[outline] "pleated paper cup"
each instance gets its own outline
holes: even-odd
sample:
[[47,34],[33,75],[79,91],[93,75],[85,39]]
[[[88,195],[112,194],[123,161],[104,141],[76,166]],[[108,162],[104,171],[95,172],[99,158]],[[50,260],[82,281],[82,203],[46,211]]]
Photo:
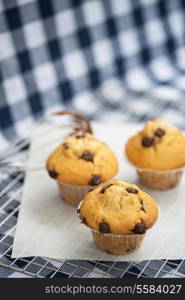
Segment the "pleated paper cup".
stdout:
[[93,185],[83,186],[72,185],[57,181],[59,192],[60,195],[65,202],[73,206],[77,207],[81,201],[89,191],[99,187],[105,184],[114,179],[115,178],[112,178],[106,182],[103,182],[98,185],[92,186]]
[[97,187],[98,186],[80,186],[70,185],[65,183],[59,182],[57,182],[60,196],[61,196],[64,201],[69,204],[76,207],[77,206],[78,206],[80,202],[85,196],[88,192],[88,191]]
[[[91,231],[97,248],[104,252],[115,255],[122,255],[131,253],[137,250],[140,246],[145,236],[145,233],[143,234],[120,235],[119,235],[108,233],[101,233],[97,230],[93,229],[86,225]],[[77,211],[78,217],[80,214],[80,209],[83,202],[83,200],[79,203]]]
[[[135,234],[135,233],[126,235],[122,235],[107,233],[101,233],[98,231],[89,227],[87,224],[85,224],[91,231],[93,237],[97,248],[104,252],[115,255],[126,255],[131,253],[137,250],[141,245],[144,238],[146,234],[146,232],[143,234]],[[80,218],[80,209],[83,202],[83,199],[79,204],[78,206],[77,213]],[[158,205],[156,204],[158,208],[158,218],[160,214],[160,211]]]
[[137,168],[137,173],[141,184],[151,189],[158,190],[166,190],[172,188],[176,186],[180,183],[184,170],[184,168],[180,168],[172,170],[164,171],[160,171],[148,169]]
[[129,254],[137,250],[140,246],[144,238],[145,234],[140,234],[124,235],[120,235],[105,233],[101,233],[95,230],[91,229],[93,237],[97,247],[98,248],[102,251],[110,254],[117,255],[122,255]]

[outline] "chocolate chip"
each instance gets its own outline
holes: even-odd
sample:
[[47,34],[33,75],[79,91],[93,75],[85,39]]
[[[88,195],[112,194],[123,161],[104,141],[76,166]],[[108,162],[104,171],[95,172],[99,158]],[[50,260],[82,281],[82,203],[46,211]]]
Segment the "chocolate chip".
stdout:
[[151,147],[152,146],[154,142],[154,138],[152,137],[148,137],[146,136],[142,138],[142,142],[141,142],[143,147]]
[[69,149],[69,145],[67,143],[63,143],[62,145],[64,149]]
[[78,139],[86,137],[85,136],[85,132],[83,131],[79,131],[76,135],[77,140]]
[[126,191],[129,193],[138,194],[138,190],[134,188],[130,187],[131,188],[127,188]]
[[77,212],[78,215],[80,212],[80,208],[78,208],[76,212]]
[[87,225],[87,222],[85,216],[82,220],[81,218],[81,223],[82,223],[86,225]]
[[57,178],[57,174],[58,175],[56,171],[54,170],[50,170],[52,169],[48,170],[49,176],[53,178]]
[[136,223],[134,230],[133,229],[134,233],[139,234],[144,234],[146,232],[146,228],[144,224],[145,223],[138,223],[137,225]]
[[155,136],[160,137],[164,136],[165,135],[165,131],[163,129],[159,128],[157,128],[154,133]]
[[109,187],[113,185],[114,184],[110,184],[106,186],[105,186],[101,189],[100,193],[104,194],[104,193]]
[[144,206],[143,200],[140,200],[141,206],[141,210],[144,212],[146,212]]
[[93,160],[94,154],[89,151],[90,150],[85,150],[82,154],[80,158],[84,160],[93,162]]
[[108,223],[102,222],[100,223],[99,224],[99,232],[102,233],[110,233],[110,228]]
[[89,180],[89,185],[94,185],[92,186],[97,185],[101,183],[101,176],[99,175],[92,175],[90,181]]

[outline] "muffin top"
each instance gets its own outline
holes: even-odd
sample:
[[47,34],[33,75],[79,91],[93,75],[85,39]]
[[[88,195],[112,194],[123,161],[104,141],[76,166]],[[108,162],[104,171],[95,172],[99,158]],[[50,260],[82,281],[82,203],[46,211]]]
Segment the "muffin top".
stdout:
[[107,183],[87,193],[87,194],[82,202],[78,211],[80,217],[83,223],[91,228],[103,233],[108,233],[124,235],[125,234],[142,234],[156,222],[158,215],[158,209],[153,199],[146,193],[139,189],[136,185],[116,180],[112,180]]
[[84,186],[89,185],[95,186],[102,183],[114,177],[118,170],[118,164],[116,158],[114,154],[108,146],[97,139],[90,133],[81,131],[76,132],[66,138],[63,143],[58,146],[50,155],[47,161],[46,167],[50,176],[58,181],[60,181],[67,184]]
[[185,137],[180,130],[165,121],[160,119],[155,119],[157,120],[148,121],[143,129],[135,135],[129,139],[126,145],[125,151],[128,159],[136,166],[142,168],[157,170],[167,170],[174,169],[185,166]]

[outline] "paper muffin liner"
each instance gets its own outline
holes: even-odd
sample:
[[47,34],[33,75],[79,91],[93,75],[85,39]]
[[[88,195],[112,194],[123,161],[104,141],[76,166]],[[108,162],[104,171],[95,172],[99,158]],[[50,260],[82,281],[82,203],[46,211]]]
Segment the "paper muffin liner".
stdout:
[[[101,233],[98,231],[89,227],[90,226],[86,225],[91,231],[93,237],[96,245],[101,251],[111,254],[116,255],[126,255],[131,253],[137,250],[141,245],[146,233],[142,234],[134,234],[122,235],[107,233]],[[80,216],[80,209],[83,202],[83,200],[79,203],[77,211],[78,216]],[[156,205],[158,209],[158,219],[160,215],[160,210],[158,205],[156,202]]]
[[78,206],[81,201],[89,191],[105,184],[114,179],[115,178],[111,178],[111,179],[105,182],[103,182],[98,185],[92,186],[93,185],[83,186],[72,185],[57,181],[59,192],[60,195],[65,202],[73,206]]
[[[91,231],[93,237],[97,248],[104,252],[114,255],[121,255],[128,254],[133,252],[139,248],[146,233],[142,234],[122,235],[113,234],[109,233],[101,233],[97,230],[93,229],[86,225]],[[80,208],[83,202],[83,200],[79,203],[77,211],[78,216],[79,216]]]
[[120,255],[129,254],[133,252],[139,248],[145,236],[145,234],[140,234],[124,235],[120,235],[105,233],[101,233],[95,230],[91,229],[92,234],[96,245],[101,251],[111,254],[116,255]]
[[96,186],[78,186],[66,184],[61,182],[57,182],[60,196],[61,196],[64,201],[69,204],[73,206],[78,206],[78,205],[83,198],[84,198],[88,191],[92,189],[98,187]]
[[176,186],[180,183],[184,170],[184,168],[173,169],[173,170],[162,171],[147,169],[137,168],[136,166],[137,173],[141,184],[151,189],[158,190],[166,190],[172,188]]

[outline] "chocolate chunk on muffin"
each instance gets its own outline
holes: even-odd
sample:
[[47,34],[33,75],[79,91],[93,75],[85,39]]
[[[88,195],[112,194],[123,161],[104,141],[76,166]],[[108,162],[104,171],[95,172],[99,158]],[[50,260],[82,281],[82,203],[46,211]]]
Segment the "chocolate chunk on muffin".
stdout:
[[107,181],[114,177],[118,170],[118,164],[115,156],[110,148],[106,145],[97,139],[90,133],[85,133],[84,138],[80,139],[76,139],[76,134],[79,133],[75,133],[67,137],[62,144],[62,148],[60,144],[50,155],[47,161],[47,171],[52,170],[52,174],[48,173],[52,178],[56,178],[53,175],[57,174],[57,181],[72,185],[87,186],[95,186],[99,184]]
[[[93,136],[91,127],[89,122],[84,115],[80,120],[77,112],[78,122],[74,124],[75,129],[49,156],[46,165],[47,170],[50,177],[57,180],[60,192],[66,202],[67,202],[76,206],[79,202],[88,191],[88,190],[113,178],[116,174],[118,170],[118,162],[112,150],[105,144]],[[71,114],[76,117],[75,112],[65,111],[57,114]]]
[[137,133],[132,137],[127,142],[125,151],[128,158],[134,165],[143,168],[163,171],[164,170],[175,169],[181,167],[185,165],[185,137],[181,131],[175,127],[163,120],[157,119],[156,120],[148,121],[142,130]]
[[157,120],[148,121],[142,130],[137,133],[132,137],[128,141],[125,148],[126,155],[129,160],[137,169],[139,177],[141,182],[148,187],[155,189],[167,189],[171,187],[176,186],[179,182],[182,176],[182,172],[181,168],[185,167],[185,137],[181,131],[167,122],[160,119],[155,119]]
[[104,184],[103,187],[98,187],[86,195],[83,201],[81,202],[79,214],[81,220],[86,219],[86,224],[92,231],[95,241],[100,249],[104,251],[109,251],[114,254],[121,254],[128,253],[129,243],[132,244],[132,251],[136,249],[140,244],[146,231],[156,222],[158,215],[158,209],[156,204],[152,197],[140,189],[136,185],[116,180],[111,180],[109,184]]

